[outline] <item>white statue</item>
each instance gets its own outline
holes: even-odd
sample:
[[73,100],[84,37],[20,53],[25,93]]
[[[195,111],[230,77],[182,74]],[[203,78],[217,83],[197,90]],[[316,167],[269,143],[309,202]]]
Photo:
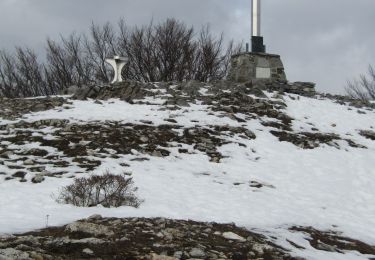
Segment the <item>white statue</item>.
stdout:
[[110,64],[113,68],[115,73],[114,74],[114,78],[112,82],[111,83],[123,82],[123,79],[121,74],[123,69],[127,62],[127,59],[119,56],[114,56],[114,58],[110,59],[106,59],[106,62]]

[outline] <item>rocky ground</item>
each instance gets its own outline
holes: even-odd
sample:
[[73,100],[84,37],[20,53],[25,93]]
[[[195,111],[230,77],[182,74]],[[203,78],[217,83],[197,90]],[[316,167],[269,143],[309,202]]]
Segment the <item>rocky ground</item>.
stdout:
[[[239,137],[235,143],[246,146],[241,140],[249,140],[257,138],[255,134],[243,127],[209,125],[187,128],[177,124],[176,120],[172,117],[165,119],[165,124],[156,126],[146,120],[141,120],[141,124],[123,123],[108,121],[104,123],[72,123],[68,120],[52,119],[29,122],[22,120],[0,125],[1,142],[0,147],[0,164],[5,164],[11,169],[16,170],[11,173],[0,172],[0,175],[6,175],[5,180],[17,179],[23,182],[27,181],[26,175],[30,175],[29,181],[39,183],[47,177],[59,177],[72,172],[70,168],[76,166],[75,174],[92,170],[101,165],[101,159],[109,157],[118,158],[118,154],[130,154],[135,150],[142,154],[160,157],[169,156],[170,152],[164,148],[179,147],[179,153],[194,153],[194,150],[206,153],[212,161],[219,163],[223,156],[217,149],[224,144],[228,144],[227,137]],[[345,140],[351,147],[366,148],[364,145],[358,144],[349,138],[332,133],[321,133],[312,125],[312,132],[294,132],[291,127],[292,119],[282,110],[286,107],[282,95],[290,92],[304,94],[310,96],[314,93],[312,86],[290,85],[284,84],[283,91],[274,94],[272,99],[267,98],[263,91],[276,89],[275,85],[265,84],[254,87],[250,84],[237,84],[223,81],[210,85],[193,81],[177,85],[172,83],[146,84],[135,82],[126,82],[118,86],[75,88],[68,89],[66,93],[73,94],[73,99],[85,100],[89,98],[94,99],[96,103],[113,98],[118,98],[134,104],[150,104],[144,98],[150,96],[164,98],[162,110],[177,110],[197,103],[209,106],[212,112],[220,113],[220,117],[227,117],[240,123],[256,119],[260,120],[262,124],[270,129],[270,133],[283,142],[289,142],[303,149],[313,149],[325,144],[341,149],[338,141]],[[0,103],[0,117],[10,120],[31,112],[38,112],[56,108],[61,111],[70,108],[71,102],[68,98],[57,98],[21,99],[14,100],[4,99]],[[360,133],[368,138],[374,138],[375,132],[368,130]],[[193,152],[180,147],[184,145],[193,145]],[[30,144],[38,144],[37,147],[26,149],[21,148]],[[245,116],[241,118],[237,117],[239,113]],[[48,163],[50,170],[45,170]]]
[[164,260],[187,259],[293,259],[286,251],[267,240],[264,236],[239,228],[232,224],[201,223],[192,221],[182,221],[159,218],[155,219],[134,218],[124,219],[111,219],[93,216],[88,219],[78,221],[62,227],[55,227],[25,234],[0,238],[0,257],[9,257],[9,259],[137,259]]
[[[237,227],[233,224],[204,223],[192,221],[173,220],[161,218],[152,219],[140,218],[128,218],[124,219],[112,218],[103,218],[99,215],[94,215],[86,219],[82,220],[60,227],[52,227],[37,231],[16,235],[0,236],[0,259],[20,259],[24,260],[57,259],[143,259],[151,260],[207,259],[231,259],[236,260],[259,259],[297,259],[303,259],[298,257],[292,257],[287,250],[273,243],[271,238]],[[375,248],[360,241],[344,237],[334,232],[322,232],[309,227],[291,227],[292,231],[305,233],[309,238],[310,245],[318,250],[343,253],[348,250],[357,251],[363,254],[375,255]],[[290,241],[292,245],[300,249],[304,247]]]

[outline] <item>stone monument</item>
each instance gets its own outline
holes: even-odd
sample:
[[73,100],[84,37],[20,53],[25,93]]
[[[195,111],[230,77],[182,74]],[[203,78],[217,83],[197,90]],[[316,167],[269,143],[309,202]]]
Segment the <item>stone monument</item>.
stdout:
[[261,35],[261,0],[252,0],[252,24],[251,29],[252,33],[251,42],[251,52],[250,52],[247,44],[246,52],[238,54],[233,56],[231,62],[231,67],[228,76],[228,80],[238,82],[244,82],[262,80],[273,80],[286,81],[287,79],[284,70],[283,64],[279,55],[271,54],[266,53],[266,48],[263,42],[263,38]]
[[111,83],[114,84],[114,83],[123,82],[123,79],[121,74],[122,70],[126,64],[127,63],[127,59],[119,56],[114,56],[114,58],[110,59],[111,58],[106,59],[106,62],[112,66],[114,70],[114,78]]

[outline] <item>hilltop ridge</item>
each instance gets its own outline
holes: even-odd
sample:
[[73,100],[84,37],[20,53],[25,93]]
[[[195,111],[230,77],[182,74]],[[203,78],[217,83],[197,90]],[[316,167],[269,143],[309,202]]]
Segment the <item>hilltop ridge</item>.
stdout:
[[[118,85],[104,86],[70,87],[60,96],[23,99],[0,99],[0,208],[0,233],[21,233],[45,227],[45,219],[48,214],[48,226],[61,226],[97,214],[103,215],[95,219],[80,221],[111,227],[114,221],[126,231],[126,226],[142,218],[140,226],[155,225],[154,236],[160,231],[155,222],[159,217],[178,229],[194,223],[181,220],[193,220],[198,230],[215,227],[222,233],[231,232],[246,239],[253,231],[255,240],[262,244],[263,254],[255,250],[251,241],[234,243],[245,251],[237,255],[231,250],[214,248],[224,241],[216,237],[200,247],[202,237],[193,237],[197,240],[183,240],[173,247],[168,239],[155,243],[145,251],[132,257],[155,257],[149,259],[250,259],[260,257],[267,259],[371,259],[375,257],[375,203],[375,182],[372,163],[375,159],[375,104],[343,97],[315,93],[313,83],[273,81],[238,83],[223,81],[208,83],[195,82],[145,83],[127,81]],[[57,203],[56,198],[61,188],[72,183],[75,178],[101,174],[107,171],[118,174],[126,172],[138,188],[137,195],[143,202],[139,208],[126,207],[112,208],[95,207],[81,208]],[[104,238],[94,235],[70,234],[66,226],[25,234],[20,237],[0,236],[0,257],[11,258],[16,254],[33,259],[32,252],[22,240],[24,236],[33,236],[39,241],[40,256],[89,258],[95,256],[109,259],[104,251],[94,252],[102,247],[92,242],[92,238],[103,239],[104,243],[115,247],[115,238],[121,239],[117,233]],[[54,254],[52,248],[71,249],[73,254]],[[237,226],[216,226],[210,222],[233,223]],[[68,237],[62,244],[53,237]],[[204,234],[215,237],[215,229]],[[78,246],[77,239],[87,239]],[[112,249],[119,254],[127,252]],[[43,242],[49,240],[51,247]],[[241,232],[238,226],[246,229]]]

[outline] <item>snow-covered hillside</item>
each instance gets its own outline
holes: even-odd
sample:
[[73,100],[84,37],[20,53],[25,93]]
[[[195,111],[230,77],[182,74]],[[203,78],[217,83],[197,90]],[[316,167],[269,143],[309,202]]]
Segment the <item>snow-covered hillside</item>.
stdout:
[[[256,96],[245,90],[215,89],[211,86],[202,86],[192,94],[179,87],[155,84],[144,97],[128,102],[119,99],[97,100],[74,100],[65,95],[61,105],[32,112],[0,112],[0,172],[0,233],[17,233],[45,227],[47,214],[51,226],[62,225],[95,214],[110,217],[162,217],[226,223],[231,222],[264,235],[296,256],[312,259],[368,259],[373,256],[353,250],[320,250],[309,243],[310,234],[291,227],[310,227],[316,230],[327,231],[371,245],[375,245],[375,110],[368,108],[358,108],[319,96],[307,97],[291,94],[282,95],[266,91]],[[118,174],[126,172],[131,174],[138,189],[137,194],[144,201],[139,208],[124,207],[107,209],[102,207],[82,208],[56,203],[60,188],[72,183],[72,178],[104,173],[106,170]],[[15,102],[19,101],[0,100],[0,102]],[[35,99],[26,102],[39,102]]]

